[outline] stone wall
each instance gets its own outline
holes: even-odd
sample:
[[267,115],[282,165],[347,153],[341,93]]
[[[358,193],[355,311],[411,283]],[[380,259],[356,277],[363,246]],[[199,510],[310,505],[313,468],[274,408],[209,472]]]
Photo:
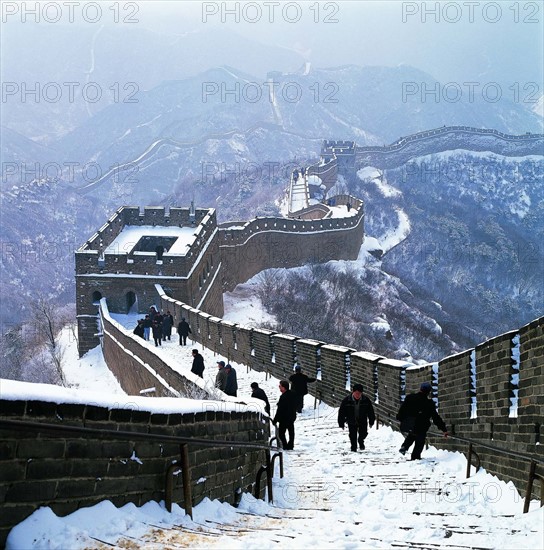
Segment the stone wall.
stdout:
[[370,146],[364,146],[356,147],[354,156],[357,167],[372,166],[383,169],[394,168],[404,165],[413,158],[455,149],[464,149],[472,151],[489,151],[506,156],[541,155],[544,144],[544,134],[525,134],[517,136],[509,135],[492,129],[481,129],[463,126],[439,128],[403,137],[392,144],[384,147]]
[[[470,438],[510,450],[515,450],[542,460],[544,456],[542,419],[544,415],[544,337],[543,332],[544,318],[540,318],[516,331],[500,335],[470,350],[445,358],[437,363],[418,366],[343,347],[276,333],[267,330],[240,326],[236,324],[214,321],[222,327],[213,333],[195,333],[195,339],[207,347],[219,350],[218,333],[228,330],[231,344],[236,341],[236,349],[223,350],[226,357],[260,371],[265,371],[278,378],[289,378],[296,363],[311,377],[318,377],[318,382],[309,385],[309,392],[331,406],[338,406],[354,383],[362,383],[368,396],[373,400],[376,413],[381,421],[398,430],[397,412],[406,394],[417,391],[422,382],[427,381],[433,384],[432,396],[452,435]],[[480,449],[482,465],[486,470],[514,483],[521,492],[525,490],[528,462]],[[431,436],[430,442],[440,448],[466,452],[468,444],[455,439]],[[190,316],[193,327],[200,325],[210,316],[193,309]],[[162,307],[185,307],[162,293]],[[511,406],[517,391],[517,415],[512,417]],[[519,382],[514,376],[519,371]],[[518,355],[519,367],[515,368]]]
[[[49,506],[58,515],[63,516],[106,499],[119,507],[131,502],[139,506],[151,500],[159,501],[165,498],[165,475],[169,466],[180,459],[179,443],[153,441],[123,440],[120,436],[104,440],[94,435],[65,434],[58,436],[0,428],[0,547],[4,546],[8,531],[41,506]],[[269,436],[268,425],[261,422],[260,415],[248,412],[222,412],[218,402],[206,402],[202,412],[190,413],[155,414],[134,408],[130,403],[117,405],[112,409],[85,404],[60,404],[38,401],[10,401],[0,399],[0,417],[7,419],[117,431],[126,431],[174,436],[229,440],[245,443],[267,444]],[[257,471],[265,461],[264,451],[246,448],[216,447],[188,444],[191,469],[192,504],[196,505],[205,498],[220,499],[234,504],[237,490],[252,492]],[[173,501],[184,507],[181,475],[174,476]]]
[[227,291],[233,290],[237,284],[244,282],[265,269],[300,266],[309,263],[323,263],[331,260],[356,259],[364,236],[364,209],[362,203],[358,201],[359,207],[354,216],[343,218],[332,218],[317,220],[302,220],[271,218],[259,218],[238,227],[220,228],[220,249],[223,278],[223,289]]
[[154,350],[144,345],[142,339],[134,335],[128,330],[121,328],[109,315],[105,299],[102,298],[100,316],[102,328],[102,350],[106,363],[115,376],[124,391],[129,395],[140,395],[140,391],[153,387],[157,388],[153,396],[163,396],[174,397],[206,394],[198,378],[187,372],[186,376],[177,372],[156,354]]

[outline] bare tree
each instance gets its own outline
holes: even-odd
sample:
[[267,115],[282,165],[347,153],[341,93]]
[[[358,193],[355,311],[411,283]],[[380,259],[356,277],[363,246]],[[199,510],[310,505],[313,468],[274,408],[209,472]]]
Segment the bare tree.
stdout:
[[25,356],[25,349],[21,326],[11,326],[6,329],[1,336],[0,341],[0,378],[16,380],[20,380],[22,375]]
[[66,385],[66,382],[62,366],[65,349],[60,340],[59,336],[62,329],[69,321],[68,313],[55,306],[55,304],[42,297],[30,303],[32,315],[33,335],[35,339],[35,346],[44,346],[55,372],[62,386]]

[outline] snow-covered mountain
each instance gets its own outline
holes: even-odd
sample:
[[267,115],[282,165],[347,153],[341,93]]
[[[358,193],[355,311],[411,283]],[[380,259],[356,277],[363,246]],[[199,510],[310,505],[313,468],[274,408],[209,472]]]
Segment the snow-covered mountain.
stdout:
[[[4,296],[9,307],[4,309],[3,322],[16,323],[24,317],[24,302],[27,296],[42,292],[66,302],[73,296],[73,250],[121,204],[168,204],[218,207],[220,221],[276,213],[293,166],[316,161],[323,138],[352,139],[361,144],[384,144],[416,131],[453,124],[490,127],[513,134],[542,129],[542,118],[524,107],[504,100],[496,104],[479,100],[454,103],[424,101],[416,94],[401,98],[406,82],[433,83],[431,76],[404,65],[395,68],[347,66],[323,70],[307,65],[292,73],[270,73],[264,78],[225,65],[181,80],[164,81],[147,91],[139,90],[136,103],[113,103],[97,111],[69,132],[44,147],[8,127],[2,131],[3,170],[1,214],[4,221],[1,237],[7,251],[2,257]],[[348,191],[365,199],[367,234],[380,240],[384,251],[383,268],[398,280],[403,297],[413,292],[418,301],[401,300],[440,324],[455,327],[439,346],[442,352],[450,341],[463,346],[474,345],[479,339],[519,325],[541,314],[542,299],[533,267],[542,269],[542,250],[538,247],[542,201],[542,157],[518,158],[473,154],[461,151],[416,159],[365,182],[353,172],[344,182]],[[401,214],[411,231],[399,246],[397,228]],[[53,260],[43,258],[45,245],[58,247]],[[441,169],[428,169],[430,163],[441,165]]]

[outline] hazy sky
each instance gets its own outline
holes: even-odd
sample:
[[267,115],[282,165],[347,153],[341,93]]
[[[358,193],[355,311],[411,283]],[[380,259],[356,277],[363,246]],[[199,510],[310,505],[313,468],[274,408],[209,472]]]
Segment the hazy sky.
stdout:
[[[429,73],[441,82],[500,82],[506,86],[533,83],[539,97],[543,93],[544,1],[477,1],[473,0],[416,2],[395,0],[387,1],[374,0],[328,1],[201,2],[181,0],[160,1],[100,1],[102,15],[95,21],[85,21],[93,18],[95,2],[75,1],[73,29],[79,24],[97,28],[101,25],[111,26],[115,20],[120,30],[150,29],[165,34],[201,33],[207,42],[213,42],[214,29],[223,31],[212,46],[221,49],[226,33],[231,31],[267,45],[280,46],[298,54],[318,67],[328,67],[348,64],[397,66],[401,64],[411,65]],[[2,1],[2,21],[10,23],[22,22],[24,7],[28,8],[37,3]],[[61,26],[68,16],[67,2],[50,0],[40,4],[50,10],[43,15],[39,24],[48,25],[47,18],[53,18],[58,7],[62,10]],[[276,60],[262,58],[263,72],[288,68],[275,66]],[[26,31],[36,16],[26,15]],[[230,66],[237,67],[237,59],[232,59]],[[187,52],[188,57],[198,52]]]
[[422,2],[362,0],[329,2],[194,2],[164,1],[140,3],[141,25],[169,32],[182,32],[187,29],[226,28],[264,43],[280,45],[295,50],[320,67],[346,64],[395,66],[401,64],[413,65],[444,81],[485,78],[509,79],[513,82],[532,80],[542,84],[544,17],[544,2],[515,1],[483,2],[464,0],[460,1]]

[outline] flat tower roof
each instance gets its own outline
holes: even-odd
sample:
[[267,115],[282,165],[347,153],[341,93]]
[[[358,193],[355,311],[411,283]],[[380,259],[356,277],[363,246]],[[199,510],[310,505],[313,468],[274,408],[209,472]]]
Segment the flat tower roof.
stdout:
[[175,242],[164,252],[170,255],[186,255],[195,233],[196,227],[156,226],[136,226],[126,225],[121,232],[105,250],[104,253],[109,254],[132,253],[142,238],[147,237],[151,237],[176,238]]

